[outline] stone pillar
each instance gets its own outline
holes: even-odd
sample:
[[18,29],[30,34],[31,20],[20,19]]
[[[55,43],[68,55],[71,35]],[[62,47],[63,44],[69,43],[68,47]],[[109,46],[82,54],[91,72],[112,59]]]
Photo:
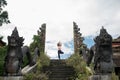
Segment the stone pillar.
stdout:
[[79,29],[78,26],[74,21],[73,24],[73,34],[74,38],[73,36],[74,40],[74,51],[75,53],[79,53],[79,49],[80,47],[83,43],[84,38],[80,36],[82,36],[82,34],[78,31],[80,31],[80,27]]
[[40,46],[40,51],[44,53],[45,51],[45,43],[46,31],[46,24],[44,24],[46,23],[42,24],[38,31],[38,35],[40,36],[40,44],[41,48]]

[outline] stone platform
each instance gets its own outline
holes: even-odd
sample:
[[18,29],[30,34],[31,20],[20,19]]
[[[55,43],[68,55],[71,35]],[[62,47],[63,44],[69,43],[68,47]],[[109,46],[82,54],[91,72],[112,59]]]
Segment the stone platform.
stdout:
[[0,76],[0,80],[23,80],[23,76]]
[[88,80],[111,80],[111,75],[107,74],[109,75],[94,75],[90,76]]

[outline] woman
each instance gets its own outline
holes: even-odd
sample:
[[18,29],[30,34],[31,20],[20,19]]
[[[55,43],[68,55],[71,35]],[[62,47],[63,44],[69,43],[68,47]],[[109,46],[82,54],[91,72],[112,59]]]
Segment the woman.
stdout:
[[61,51],[61,46],[62,46],[61,42],[59,42],[57,43],[58,51],[58,57],[60,61],[60,54],[61,54],[65,53]]

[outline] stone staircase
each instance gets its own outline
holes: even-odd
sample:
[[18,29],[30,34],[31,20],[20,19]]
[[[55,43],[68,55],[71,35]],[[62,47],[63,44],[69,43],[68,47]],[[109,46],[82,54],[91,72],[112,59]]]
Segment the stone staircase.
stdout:
[[70,77],[74,76],[74,72],[75,74],[74,69],[74,68],[70,66],[67,66],[65,60],[51,60],[50,65],[51,66],[45,67],[44,68],[44,72],[49,72],[49,80],[71,80]]

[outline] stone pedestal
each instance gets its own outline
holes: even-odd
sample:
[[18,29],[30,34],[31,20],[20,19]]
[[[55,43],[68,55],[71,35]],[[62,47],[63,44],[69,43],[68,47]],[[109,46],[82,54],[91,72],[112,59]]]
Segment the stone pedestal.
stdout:
[[111,75],[109,74],[107,75],[94,75],[90,76],[88,80],[111,80]]
[[2,77],[1,75],[0,80],[23,80],[23,76],[4,76]]

